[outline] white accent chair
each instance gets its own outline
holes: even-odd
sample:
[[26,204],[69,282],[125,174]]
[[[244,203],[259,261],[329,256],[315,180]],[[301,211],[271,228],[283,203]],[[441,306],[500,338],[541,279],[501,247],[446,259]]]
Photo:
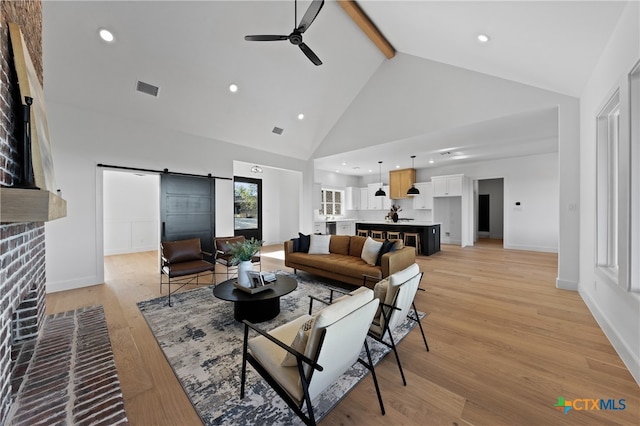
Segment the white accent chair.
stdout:
[[[380,301],[374,297],[371,289],[361,288],[348,295],[341,297],[320,311],[315,316],[304,315],[267,333],[245,320],[245,324],[240,397],[244,399],[247,361],[258,372],[301,419],[308,425],[315,425],[316,421],[313,410],[312,401],[357,361],[366,367],[371,371],[381,411],[384,416],[385,412],[366,337]],[[359,356],[364,344],[368,360],[364,361]],[[259,335],[249,339],[249,329],[256,331]],[[282,366],[289,353],[290,366]],[[306,344],[299,336],[306,334]]]
[[[374,288],[374,294],[381,300],[380,307],[372,322],[368,335],[377,341],[381,342],[394,351],[395,356],[404,385],[406,386],[406,381],[392,332],[408,317],[418,323],[427,352],[429,349],[422,325],[415,306],[414,299],[418,290],[422,290],[419,286],[423,273],[419,271],[419,266],[415,263],[407,268],[391,275],[387,279],[377,282]],[[413,315],[409,312],[413,307]]]

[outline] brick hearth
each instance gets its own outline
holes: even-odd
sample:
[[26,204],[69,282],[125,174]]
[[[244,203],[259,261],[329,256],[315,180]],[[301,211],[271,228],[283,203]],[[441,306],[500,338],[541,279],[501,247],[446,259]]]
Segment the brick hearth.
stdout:
[[24,343],[14,362],[12,387],[18,391],[6,424],[18,425],[57,424],[90,425],[124,425],[128,424],[104,314],[102,306],[95,306],[45,317],[40,338]]

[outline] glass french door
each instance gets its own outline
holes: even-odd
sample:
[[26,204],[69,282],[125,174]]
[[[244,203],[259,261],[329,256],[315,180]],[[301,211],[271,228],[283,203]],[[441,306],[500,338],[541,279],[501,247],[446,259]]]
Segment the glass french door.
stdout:
[[234,177],[234,233],[236,236],[243,235],[246,239],[255,238],[262,241],[262,180],[243,177]]

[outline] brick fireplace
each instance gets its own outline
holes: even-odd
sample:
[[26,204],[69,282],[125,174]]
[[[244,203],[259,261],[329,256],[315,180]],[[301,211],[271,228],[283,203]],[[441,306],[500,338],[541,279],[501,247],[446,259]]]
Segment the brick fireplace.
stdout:
[[[0,224],[0,370],[2,374],[0,378],[0,424],[6,420],[12,401],[12,348],[22,342],[35,338],[44,318],[45,306],[45,256],[44,223],[34,223]],[[42,82],[42,22],[41,3],[32,1],[2,1],[0,17],[0,89],[0,185],[11,186],[18,182],[21,171],[18,144],[14,130],[16,121],[15,113],[19,100],[17,81],[12,61],[7,23],[11,21],[19,24],[23,29],[23,34],[39,77]]]
[[[92,306],[45,317],[46,268],[45,261],[45,222],[30,222],[10,223],[0,218],[0,425],[70,424],[79,425],[124,425],[128,424],[103,306]],[[11,187],[20,183],[22,174],[21,166],[22,122],[20,115],[21,102],[10,42],[8,23],[13,22],[19,25],[40,82],[43,78],[42,59],[42,6],[40,1],[28,0],[1,0],[0,10],[0,187]],[[9,188],[7,193],[17,189]]]

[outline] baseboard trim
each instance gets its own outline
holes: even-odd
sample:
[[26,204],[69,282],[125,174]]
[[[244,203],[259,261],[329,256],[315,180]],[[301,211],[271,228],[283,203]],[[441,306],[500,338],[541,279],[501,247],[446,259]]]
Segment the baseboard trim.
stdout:
[[104,280],[100,279],[96,276],[89,277],[84,277],[72,280],[55,282],[46,282],[46,293],[52,293],[69,290],[92,286],[97,285],[104,284]]
[[578,291],[579,289],[578,283],[574,281],[565,280],[558,278],[556,278],[556,288],[565,290]]
[[640,359],[635,359],[633,352],[610,324],[605,315],[602,313],[597,304],[589,295],[589,294],[578,289],[580,295],[587,307],[607,338],[618,354],[636,382],[640,387]]
[[558,247],[531,246],[519,245],[509,244],[504,241],[504,248],[507,249],[519,250],[528,251],[546,252],[553,253],[558,253]]

